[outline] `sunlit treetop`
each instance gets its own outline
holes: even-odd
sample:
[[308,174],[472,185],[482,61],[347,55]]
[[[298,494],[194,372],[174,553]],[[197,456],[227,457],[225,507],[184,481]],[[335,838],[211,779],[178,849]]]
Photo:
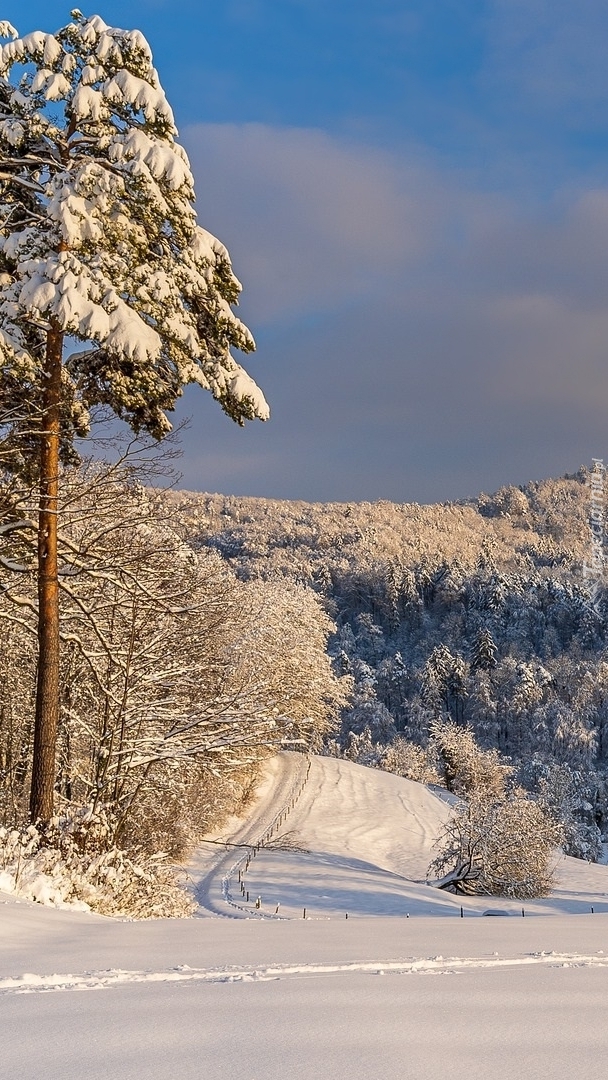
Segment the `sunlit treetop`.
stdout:
[[108,27],[98,15],[87,19],[76,9],[69,24],[53,34],[36,31],[22,37],[6,22],[0,24],[0,35],[8,40],[0,48],[0,361],[4,384],[19,387],[22,399],[35,400],[41,385],[49,330],[86,343],[86,347],[69,355],[63,364],[64,440],[87,429],[89,407],[106,403],[135,429],[160,437],[171,428],[167,415],[188,382],[207,389],[237,423],[270,415],[262,392],[231,354],[231,347],[248,353],[255,348],[251,334],[231,309],[241,292],[224,245],[196,223],[193,177],[145,38],[141,33]]

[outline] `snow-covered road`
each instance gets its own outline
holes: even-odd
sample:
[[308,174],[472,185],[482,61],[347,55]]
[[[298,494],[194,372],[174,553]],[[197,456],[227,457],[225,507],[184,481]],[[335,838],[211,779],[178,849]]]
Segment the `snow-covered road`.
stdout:
[[[202,844],[188,866],[192,889],[202,914],[246,916],[256,912],[254,900],[247,904],[239,888],[239,871],[246,877],[245,866],[256,857],[261,844],[268,843],[282,831],[302,796],[308,777],[311,758],[301,754],[286,752],[273,757],[267,764],[264,778],[258,788],[253,802],[244,818],[230,820],[219,838],[216,833]],[[224,845],[217,841],[227,841]]]

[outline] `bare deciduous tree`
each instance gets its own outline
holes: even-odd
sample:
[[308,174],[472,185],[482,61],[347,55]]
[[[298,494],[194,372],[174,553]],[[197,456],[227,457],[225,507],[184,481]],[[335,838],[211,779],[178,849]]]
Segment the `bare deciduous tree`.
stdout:
[[553,886],[553,862],[555,850],[562,838],[562,829],[538,804],[526,798],[523,792],[517,791],[506,797],[493,798],[484,793],[476,793],[456,807],[438,844],[439,854],[429,868],[429,873],[443,875],[434,883],[437,887],[458,893],[481,894],[521,898],[545,896]]

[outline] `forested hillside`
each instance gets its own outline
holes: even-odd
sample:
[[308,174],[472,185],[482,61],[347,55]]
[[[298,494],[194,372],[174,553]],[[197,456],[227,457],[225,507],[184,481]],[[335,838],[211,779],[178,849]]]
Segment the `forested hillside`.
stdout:
[[[516,798],[522,785],[560,825],[567,853],[597,859],[608,824],[608,654],[604,613],[593,607],[582,572],[589,554],[589,487],[585,473],[448,505],[340,504],[315,505],[199,494],[142,486],[136,471],[90,463],[65,472],[61,514],[61,691],[56,800],[62,864],[108,851],[121,870],[108,894],[106,875],[89,888],[88,869],[75,894],[109,912],[149,910],[153,896],[161,914],[174,910],[170,896],[159,904],[159,874],[149,867],[145,896],[138,893],[126,907],[121,876],[125,853],[147,867],[160,850],[176,858],[246,798],[260,760],[282,746],[319,750],[426,782],[442,782],[457,794],[474,794],[470,779],[482,765]],[[38,848],[39,838],[6,830],[26,822],[36,667],[34,540],[27,497],[5,488],[0,607],[0,866],[20,865],[23,845]],[[472,734],[483,751],[494,749],[503,757],[478,755]],[[65,887],[72,896],[78,875],[71,871]]]
[[592,606],[583,575],[583,561],[589,558],[589,477],[585,469],[573,476],[512,487],[468,501],[431,506],[392,503],[310,504],[172,491],[167,497],[186,537],[196,548],[217,551],[242,580],[287,578],[315,589],[338,628],[329,645],[338,672],[354,677],[354,697],[327,749],[366,763],[379,763],[422,779],[431,766],[424,752],[432,720],[445,719],[472,727],[481,746],[497,748],[519,766],[518,780],[536,794],[543,787],[549,799],[569,804],[567,809],[589,828],[580,854],[590,854],[607,822],[604,774],[608,763],[608,655],[605,617]]

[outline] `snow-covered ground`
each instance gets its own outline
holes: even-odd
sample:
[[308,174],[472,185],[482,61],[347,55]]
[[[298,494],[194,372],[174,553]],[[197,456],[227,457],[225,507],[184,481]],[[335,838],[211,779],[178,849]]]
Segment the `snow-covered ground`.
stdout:
[[[279,904],[279,917],[302,918],[305,907],[308,918],[398,915],[460,916],[461,905],[468,915],[497,909],[521,916],[522,902],[472,898],[462,899],[432,888],[425,883],[427,868],[434,855],[433,846],[449,813],[451,798],[443,789],[432,790],[420,784],[334,758],[311,757],[307,777],[306,758],[297,754],[281,754],[268,764],[266,779],[245,822],[231,822],[221,837],[240,845],[264,839],[264,845],[244,873],[251,847],[221,849],[220,856],[215,843],[204,844],[190,868],[197,899],[204,910],[216,914],[227,913],[226,893],[232,901],[230,914],[243,917],[257,917],[256,900],[261,897],[260,915],[273,918]],[[556,865],[557,888],[547,900],[526,901],[524,911],[531,914],[608,912],[608,868],[561,856]],[[239,868],[245,889],[244,898],[239,887]],[[278,813],[287,805],[286,815]]]
[[[0,895],[0,1077],[12,1080],[155,1080],[242,1077],[246,1080],[379,1080],[490,1077],[593,1080],[608,1075],[605,1005],[608,988],[608,867],[560,860],[558,890],[546,901],[520,903],[469,899],[462,903],[423,884],[433,843],[449,807],[437,794],[405,780],[344,762],[289,754],[275,759],[245,820],[232,822],[223,839],[245,847],[204,844],[189,868],[190,884],[200,903],[200,918],[133,923],[40,907]],[[486,909],[511,911],[510,918],[480,918]],[[245,867],[253,844],[264,837],[266,844]],[[239,872],[250,902],[241,894]]]

